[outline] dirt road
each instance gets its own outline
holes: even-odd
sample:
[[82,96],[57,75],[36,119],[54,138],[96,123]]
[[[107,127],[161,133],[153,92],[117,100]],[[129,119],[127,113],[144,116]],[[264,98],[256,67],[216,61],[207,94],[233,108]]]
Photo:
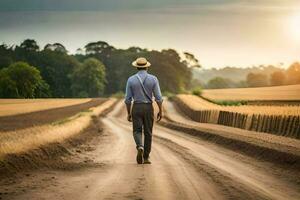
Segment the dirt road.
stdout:
[[197,138],[156,125],[154,129],[154,142],[151,157],[152,165],[137,165],[135,159],[136,152],[131,131],[131,125],[126,119],[124,106],[121,101],[102,121],[104,128],[103,134],[100,138],[89,145],[93,150],[74,155],[72,159],[85,159],[90,167],[68,170],[46,170],[33,172],[6,185],[1,188],[3,194],[0,199],[57,199],[87,200],[102,199],[219,199],[278,199],[287,200],[300,199],[300,183],[294,180],[288,171],[276,167],[269,163],[264,163],[204,141]]

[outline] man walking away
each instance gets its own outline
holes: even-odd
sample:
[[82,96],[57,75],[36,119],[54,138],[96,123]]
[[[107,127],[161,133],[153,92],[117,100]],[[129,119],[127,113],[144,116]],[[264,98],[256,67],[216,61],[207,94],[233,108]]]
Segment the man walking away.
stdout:
[[[151,164],[149,157],[151,151],[152,137],[153,122],[154,118],[152,102],[153,95],[157,104],[159,108],[159,112],[157,115],[157,121],[160,121],[162,117],[162,103],[163,101],[158,80],[156,77],[148,73],[147,71],[151,64],[144,58],[138,58],[131,64],[139,71],[134,75],[128,78],[126,89],[126,93],[125,102],[128,114],[127,119],[129,122],[133,122],[133,135],[136,145],[137,151],[137,155],[136,159],[138,164]],[[142,133],[144,130],[144,144],[142,138]],[[133,99],[133,105],[131,111],[131,103]]]

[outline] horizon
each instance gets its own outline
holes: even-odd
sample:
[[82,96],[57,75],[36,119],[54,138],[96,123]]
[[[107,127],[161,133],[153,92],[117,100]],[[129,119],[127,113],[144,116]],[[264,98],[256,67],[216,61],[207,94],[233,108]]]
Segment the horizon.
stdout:
[[180,3],[174,0],[156,1],[139,3],[135,0],[130,0],[125,3],[115,0],[110,2],[89,0],[84,2],[64,0],[57,4],[46,0],[39,4],[34,0],[26,0],[21,3],[16,0],[5,0],[0,3],[0,42],[10,45],[19,44],[23,40],[29,38],[35,39],[41,47],[48,43],[58,42],[63,44],[71,54],[75,53],[77,48],[81,48],[89,42],[102,40],[117,48],[127,49],[132,46],[137,46],[151,50],[174,49],[180,53],[186,51],[194,54],[199,60],[204,69],[215,68],[223,68],[228,66],[237,67],[247,67],[263,65],[273,65],[277,66],[283,63],[285,67],[299,60],[300,44],[300,3],[295,0],[290,0],[283,2],[276,0],[272,2],[268,0],[250,2],[246,0],[231,0],[227,1],[221,0],[210,1],[206,0],[199,1],[189,0]]

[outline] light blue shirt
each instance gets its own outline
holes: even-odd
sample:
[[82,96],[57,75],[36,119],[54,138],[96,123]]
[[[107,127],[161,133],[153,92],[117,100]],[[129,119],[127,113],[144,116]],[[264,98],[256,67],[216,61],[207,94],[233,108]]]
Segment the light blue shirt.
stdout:
[[148,95],[152,98],[150,102],[150,100],[144,92],[140,82],[136,74],[130,77],[129,78],[127,82],[126,89],[125,104],[130,104],[134,99],[134,103],[152,103],[153,96],[155,97],[155,101],[159,102],[163,101],[159,84],[158,79],[154,75],[148,74],[146,70],[141,70],[137,72],[137,73],[144,85],[144,87]]

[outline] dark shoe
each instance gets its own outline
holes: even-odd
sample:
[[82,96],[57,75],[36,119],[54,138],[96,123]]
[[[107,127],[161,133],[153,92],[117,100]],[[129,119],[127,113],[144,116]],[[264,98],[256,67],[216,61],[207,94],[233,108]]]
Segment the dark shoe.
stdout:
[[144,164],[151,164],[151,160],[150,162],[149,158],[145,158],[144,160]]
[[139,147],[137,151],[137,153],[136,160],[138,164],[143,164],[144,162],[144,158],[143,157],[144,151],[142,147]]

